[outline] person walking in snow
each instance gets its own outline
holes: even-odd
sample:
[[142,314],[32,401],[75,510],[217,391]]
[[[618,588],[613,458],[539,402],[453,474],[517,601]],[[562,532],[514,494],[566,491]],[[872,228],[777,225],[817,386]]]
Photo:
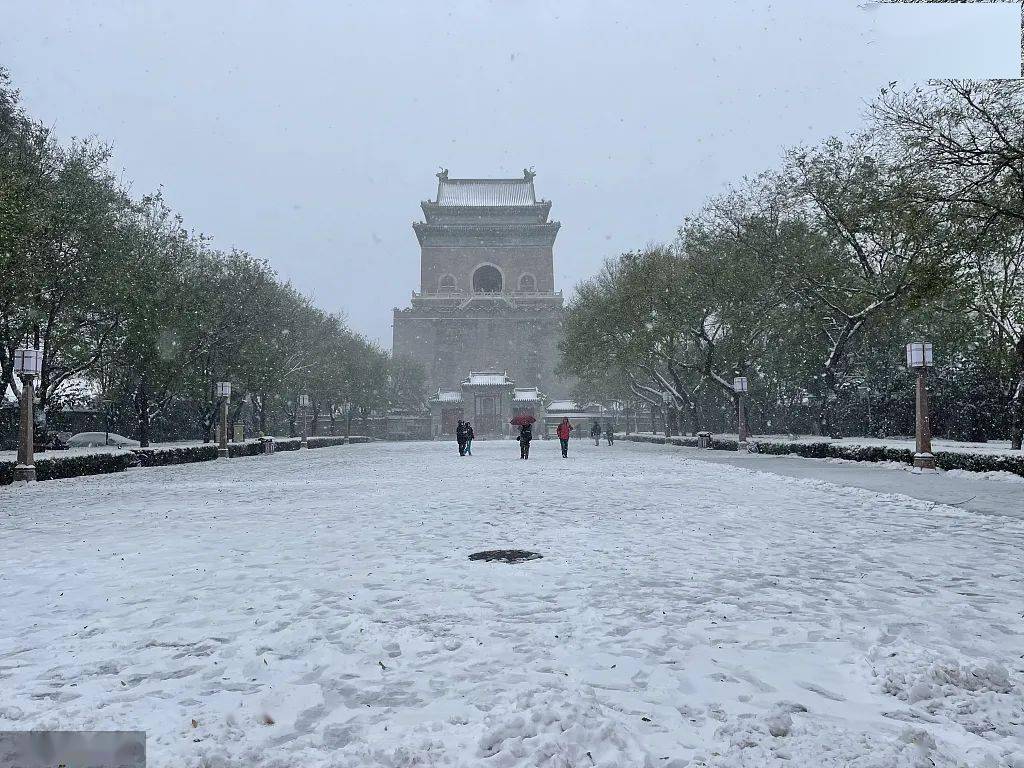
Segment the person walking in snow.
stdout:
[[472,456],[471,447],[475,435],[474,431],[470,422],[466,420],[465,425],[465,430],[466,442],[465,449],[466,455]]
[[606,435],[607,443],[609,446],[613,445],[614,439],[614,431],[612,422],[609,422],[606,426]]
[[567,459],[569,439],[573,428],[567,417],[563,417],[562,422],[557,426],[556,433],[560,442],[562,457]]
[[466,448],[466,426],[464,420],[459,420],[457,425],[456,432],[455,432],[460,456],[464,456]]
[[590,433],[595,442],[595,446],[599,446],[600,442],[601,432],[601,428],[599,423],[596,419],[593,423]]
[[520,426],[520,431],[517,439],[520,443],[521,455],[520,459],[527,460],[529,457],[530,443],[532,439],[532,427],[528,424],[524,424]]

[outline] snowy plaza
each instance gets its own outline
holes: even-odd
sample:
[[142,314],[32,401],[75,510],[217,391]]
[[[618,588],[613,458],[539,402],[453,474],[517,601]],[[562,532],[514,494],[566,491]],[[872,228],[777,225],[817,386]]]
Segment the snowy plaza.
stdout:
[[[537,441],[530,462],[518,461],[515,442],[491,440],[464,459],[446,442],[378,443],[39,483],[3,491],[0,522],[5,553],[0,569],[0,729],[145,729],[150,766],[879,766],[1024,766],[1023,520],[696,459],[672,447],[618,443],[610,448],[573,440],[568,461],[560,458],[556,441]],[[468,560],[475,551],[507,548],[536,551],[542,558],[514,564]]]

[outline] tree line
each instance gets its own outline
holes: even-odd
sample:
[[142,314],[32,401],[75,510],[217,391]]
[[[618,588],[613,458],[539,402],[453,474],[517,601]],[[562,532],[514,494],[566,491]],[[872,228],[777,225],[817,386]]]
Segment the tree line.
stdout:
[[26,345],[42,350],[42,370],[35,383],[42,426],[47,411],[73,405],[105,406],[115,426],[147,443],[156,437],[209,437],[216,418],[216,381],[232,381],[231,422],[243,418],[267,434],[276,422],[295,421],[298,392],[310,395],[310,416],[345,420],[387,407],[420,409],[424,372],[409,361],[392,359],[388,353],[350,329],[341,315],[324,312],[274,272],[267,263],[242,250],[216,250],[207,237],[189,230],[158,193],[135,197],[110,168],[111,148],[95,139],[58,142],[50,130],[25,112],[5,72],[0,68],[0,306],[0,386],[6,397],[19,397],[21,384],[13,369],[14,349]]
[[960,439],[1008,438],[1020,449],[1024,422],[1024,84],[1020,81],[943,81],[910,89],[886,88],[868,106],[864,126],[852,136],[788,150],[778,166],[732,185],[682,222],[673,243],[650,245],[607,261],[599,273],[579,286],[567,310],[562,369],[580,380],[577,399],[615,400],[663,411],[670,429],[735,429],[734,376],[749,377],[748,420],[752,430],[763,433],[913,435],[913,393],[905,363],[904,344],[921,339],[934,343],[936,366],[930,375],[934,434]]

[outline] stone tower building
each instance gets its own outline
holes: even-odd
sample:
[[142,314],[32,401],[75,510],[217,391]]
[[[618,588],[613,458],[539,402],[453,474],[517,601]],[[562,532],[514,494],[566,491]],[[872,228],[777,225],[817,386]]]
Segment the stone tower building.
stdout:
[[[430,391],[438,393],[435,399],[453,402],[473,372],[505,374],[510,402],[515,388],[537,388],[548,397],[566,397],[568,385],[553,373],[558,359],[557,345],[562,331],[563,296],[554,287],[553,245],[561,224],[548,218],[551,202],[537,199],[533,172],[526,170],[520,179],[454,179],[445,170],[438,174],[437,199],[421,202],[424,220],[413,225],[421,250],[420,290],[413,293],[410,308],[394,310],[393,353],[417,359],[426,369]],[[487,416],[477,412],[478,404],[464,403],[466,418]]]

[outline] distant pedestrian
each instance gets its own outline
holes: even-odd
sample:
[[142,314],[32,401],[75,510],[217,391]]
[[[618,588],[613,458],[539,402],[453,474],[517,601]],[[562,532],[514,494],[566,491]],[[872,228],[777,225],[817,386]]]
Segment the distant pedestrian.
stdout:
[[562,457],[567,459],[569,439],[571,434],[574,429],[570,423],[567,417],[563,417],[562,421],[558,426],[556,432],[558,438],[560,442]]
[[475,435],[474,431],[470,422],[466,421],[465,424],[466,448],[465,446],[466,455],[472,456],[471,447]]
[[610,421],[606,426],[606,435],[607,443],[609,446],[613,445],[614,439],[614,430],[613,425]]
[[466,449],[466,425],[463,420],[459,420],[456,429],[456,437],[459,453],[460,456],[464,456]]
[[590,433],[594,441],[595,446],[599,446],[600,442],[601,432],[601,428],[599,423],[596,419],[593,423]]
[[517,438],[520,444],[521,455],[521,459],[526,460],[529,458],[530,443],[532,439],[532,427],[528,424],[521,425],[519,434]]

